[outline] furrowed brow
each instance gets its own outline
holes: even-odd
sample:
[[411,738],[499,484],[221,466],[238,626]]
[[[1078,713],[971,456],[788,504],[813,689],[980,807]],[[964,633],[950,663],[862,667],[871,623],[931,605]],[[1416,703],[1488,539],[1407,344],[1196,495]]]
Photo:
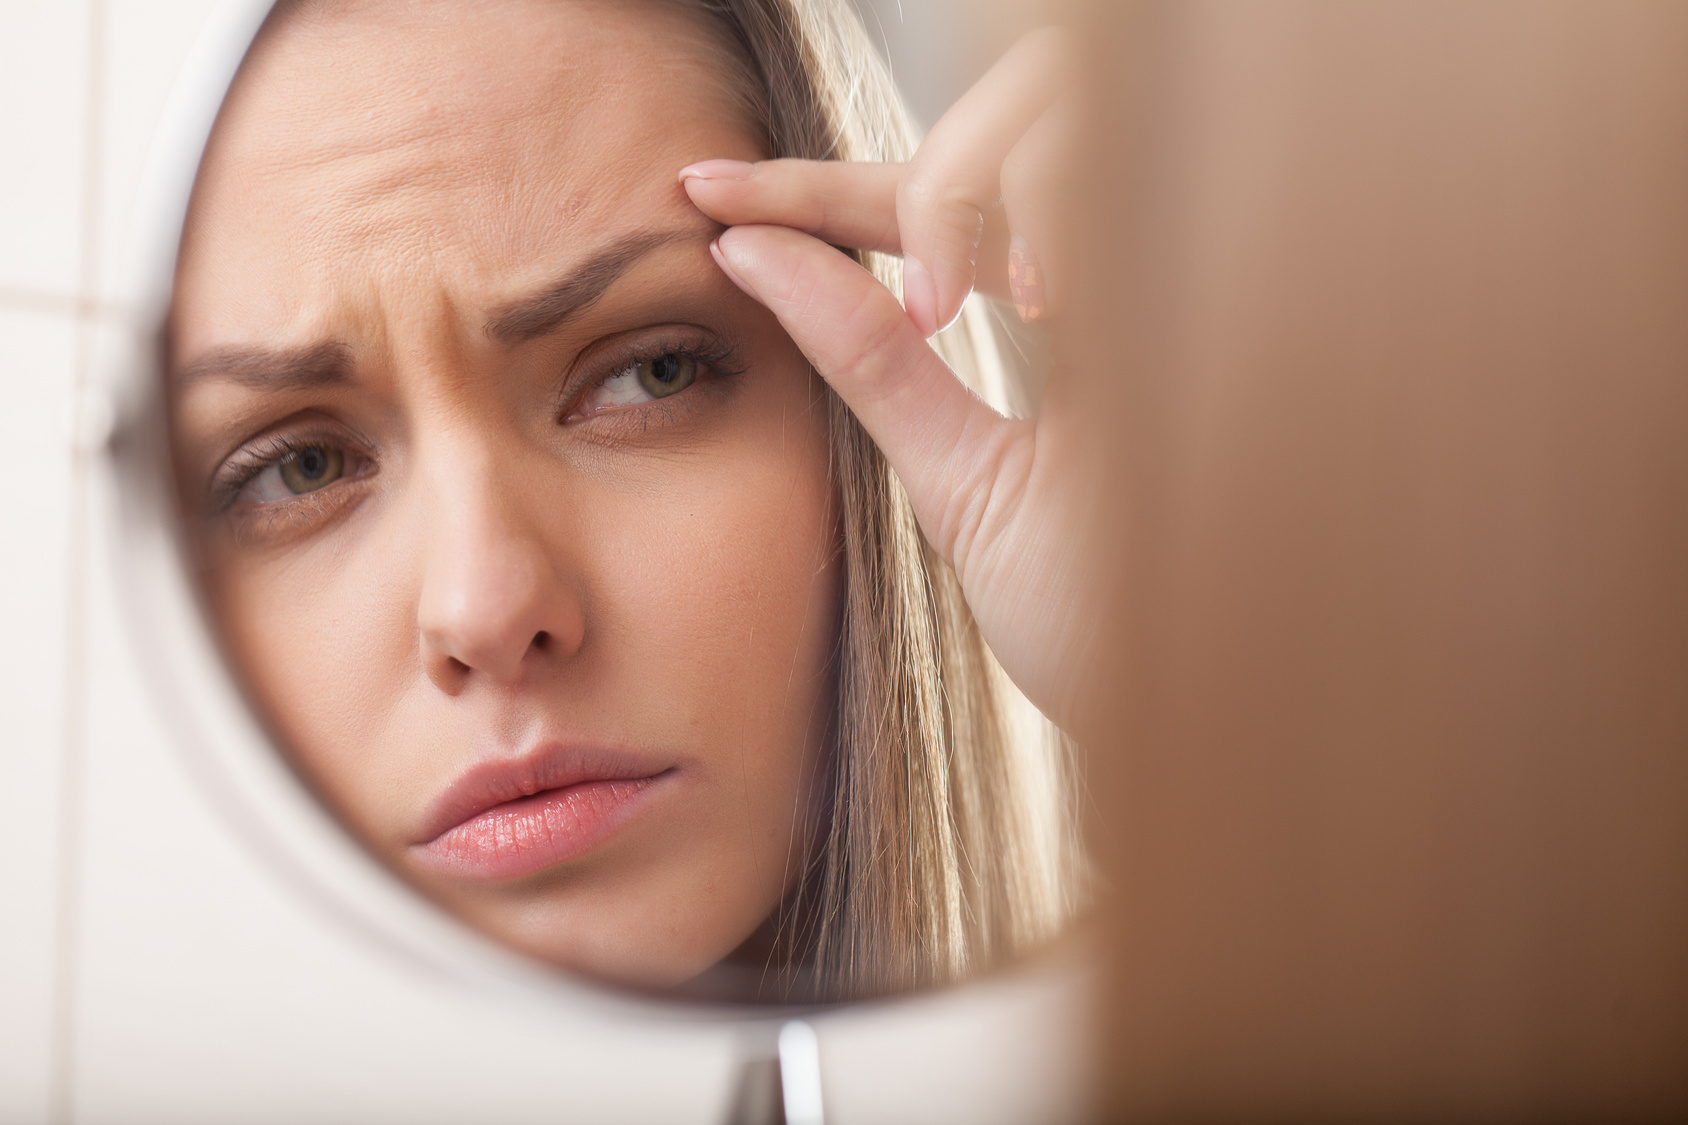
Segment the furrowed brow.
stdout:
[[711,231],[687,230],[632,235],[615,242],[560,280],[529,296],[519,299],[498,312],[489,321],[485,329],[489,336],[504,343],[513,344],[550,332],[598,300],[616,279],[637,261],[658,247],[677,242],[700,241],[710,236]]
[[312,389],[349,382],[352,375],[351,349],[340,343],[325,343],[305,348],[281,349],[238,347],[215,349],[179,370],[175,378],[184,385],[210,380],[221,380],[258,390],[274,392]]

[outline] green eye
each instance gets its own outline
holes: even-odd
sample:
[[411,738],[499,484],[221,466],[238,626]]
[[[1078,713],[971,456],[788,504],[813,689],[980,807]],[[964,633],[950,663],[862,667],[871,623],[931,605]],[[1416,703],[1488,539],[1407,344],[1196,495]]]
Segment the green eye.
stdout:
[[312,445],[290,453],[279,461],[278,468],[283,483],[293,494],[302,494],[317,490],[341,478],[343,474],[344,460],[343,452],[336,448]]
[[698,366],[695,357],[674,353],[666,353],[651,359],[640,361],[636,366],[636,377],[641,388],[654,398],[666,397],[686,388],[695,380]]

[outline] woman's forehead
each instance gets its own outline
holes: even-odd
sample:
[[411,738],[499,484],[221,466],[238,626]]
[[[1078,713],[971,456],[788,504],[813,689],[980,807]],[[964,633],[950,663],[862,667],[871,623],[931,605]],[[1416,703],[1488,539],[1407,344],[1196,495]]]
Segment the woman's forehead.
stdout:
[[703,103],[716,112],[733,102],[726,87],[723,43],[705,17],[683,4],[592,0],[498,0],[492,3],[379,4],[347,8],[344,13],[280,19],[259,38],[230,95],[239,119],[260,119],[273,149],[311,139],[310,148],[358,150],[438,137],[465,142],[533,136],[538,130],[580,132],[575,126],[618,118],[631,125],[655,107],[674,110]]
[[502,274],[545,246],[622,225],[659,221],[687,207],[673,173],[698,156],[757,154],[725,75],[719,49],[696,17],[678,5],[513,0],[496,4],[388,5],[297,15],[268,30],[232,90],[201,171],[183,259],[205,256],[221,263],[247,261],[306,273],[393,261],[452,258]]

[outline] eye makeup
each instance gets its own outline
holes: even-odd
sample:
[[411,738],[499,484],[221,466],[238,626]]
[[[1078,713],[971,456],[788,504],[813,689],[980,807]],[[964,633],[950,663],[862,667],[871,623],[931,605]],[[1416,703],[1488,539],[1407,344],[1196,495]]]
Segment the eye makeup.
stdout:
[[738,348],[715,332],[697,325],[670,325],[619,334],[590,346],[571,366],[572,370],[564,385],[557,417],[562,424],[573,424],[676,399],[694,389],[742,374],[744,369],[737,359]]
[[562,421],[566,423],[585,421],[609,412],[626,411],[661,402],[683,394],[700,383],[707,386],[711,381],[739,373],[727,366],[731,353],[674,346],[625,364],[585,390]]
[[[364,478],[374,470],[375,462],[365,443],[347,431],[342,425],[310,413],[285,419],[245,442],[224,460],[214,473],[207,491],[211,511],[225,511],[239,503],[271,502],[299,495],[312,494],[342,481]],[[274,475],[273,482],[259,479]]]
[[206,516],[225,525],[237,540],[272,545],[320,528],[345,513],[367,494],[366,482],[377,473],[378,460],[369,444],[354,436],[346,426],[308,412],[285,419],[240,446],[215,470],[206,492]]

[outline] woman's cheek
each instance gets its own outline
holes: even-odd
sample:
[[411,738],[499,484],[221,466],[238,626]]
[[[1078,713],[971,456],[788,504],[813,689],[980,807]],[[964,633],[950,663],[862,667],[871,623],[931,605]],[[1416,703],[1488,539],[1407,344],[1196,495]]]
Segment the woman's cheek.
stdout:
[[621,621],[612,634],[629,648],[616,661],[623,673],[642,667],[647,704],[696,734],[704,768],[732,757],[736,784],[739,764],[748,756],[759,761],[770,799],[786,806],[819,734],[809,727],[830,709],[822,674],[834,639],[840,579],[831,548],[835,538],[825,446],[818,434],[803,444],[777,432],[755,434],[710,458],[707,466],[675,464],[671,487],[648,491],[646,503],[623,506],[614,550],[600,560],[600,608]]
[[363,799],[361,775],[380,769],[389,748],[380,727],[416,675],[414,605],[406,605],[406,574],[395,570],[393,560],[359,559],[355,550],[351,559],[302,558],[223,566],[215,593],[216,611],[251,694],[297,764],[318,784],[341,799],[336,804],[367,834],[388,810]]

